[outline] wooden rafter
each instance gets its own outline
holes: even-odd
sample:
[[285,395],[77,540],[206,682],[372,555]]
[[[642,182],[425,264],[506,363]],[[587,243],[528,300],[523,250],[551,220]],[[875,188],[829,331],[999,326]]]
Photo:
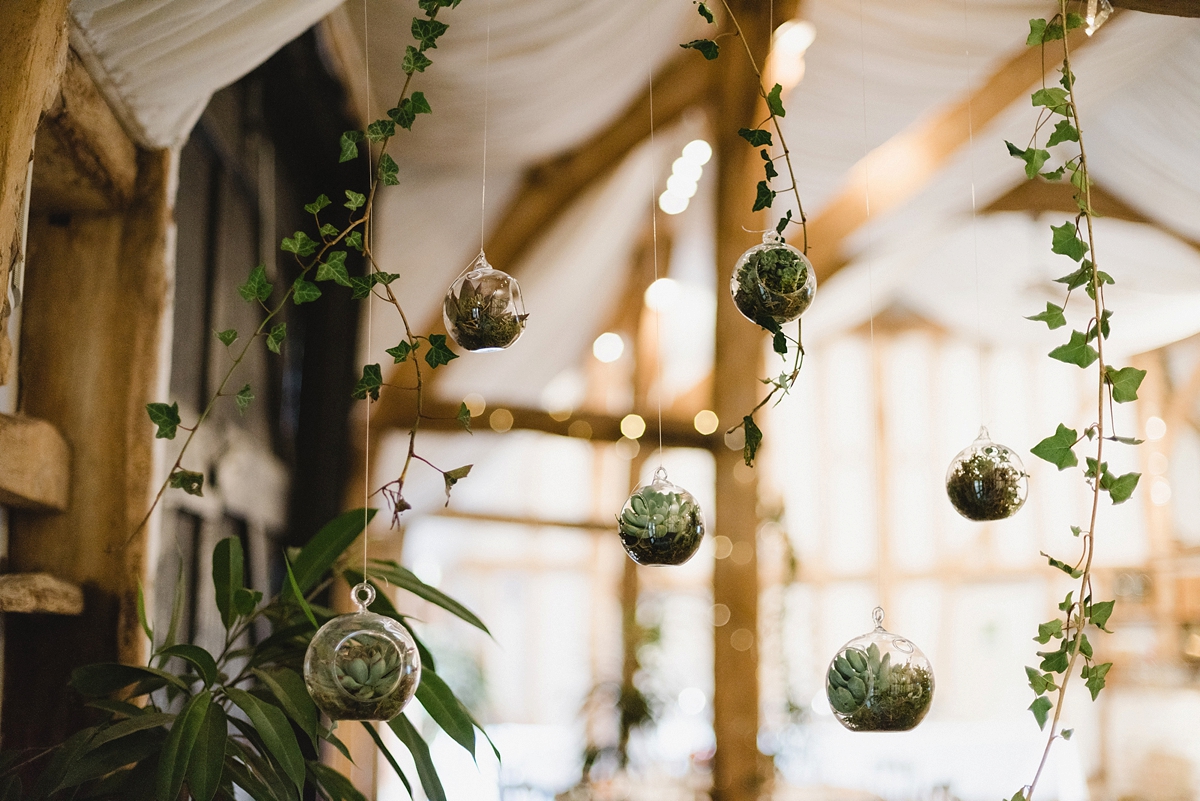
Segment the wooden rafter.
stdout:
[[1200,17],[1200,3],[1196,0],[1111,0],[1114,7],[1165,15],[1185,17]]

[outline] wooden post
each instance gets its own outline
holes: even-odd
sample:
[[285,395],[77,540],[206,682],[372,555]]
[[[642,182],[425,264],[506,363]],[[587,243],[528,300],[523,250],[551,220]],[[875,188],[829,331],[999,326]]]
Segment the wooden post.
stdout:
[[[741,452],[719,447],[716,451],[716,500],[714,533],[750,547],[751,558],[742,565],[729,558],[714,561],[713,601],[730,609],[729,624],[714,628],[714,726],[716,742],[712,793],[714,801],[755,801],[767,777],[758,747],[758,573],[756,544],[757,522],[757,480],[744,483],[733,479],[734,468],[742,458]],[[738,39],[724,40],[714,90],[714,135],[718,168],[717,239],[718,287],[722,283],[743,251],[762,240],[742,229],[761,229],[770,224],[763,215],[751,214],[756,187],[748,172],[752,150],[737,134],[738,128],[753,127],[760,100],[756,75]],[[763,331],[740,316],[727,292],[718,291],[715,369],[715,410],[724,428],[736,423],[756,405],[763,386],[757,381],[762,367]],[[771,34],[768,4],[752,0],[730,0],[749,47],[760,65],[765,63]],[[749,649],[734,649],[745,645],[746,631],[751,636]]]

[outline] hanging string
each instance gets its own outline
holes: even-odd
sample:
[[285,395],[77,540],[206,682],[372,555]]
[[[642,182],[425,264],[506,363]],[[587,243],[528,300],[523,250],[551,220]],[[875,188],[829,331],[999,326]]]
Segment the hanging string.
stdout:
[[972,221],[971,225],[973,242],[975,279],[975,298],[976,312],[975,317],[978,366],[979,411],[981,426],[986,418],[985,395],[984,341],[982,335],[980,274],[978,241],[977,208],[973,138],[973,123],[972,106],[973,86],[970,51],[969,0],[963,0],[963,14],[966,67],[968,125],[968,160],[970,180]]
[[[859,0],[860,53],[863,159],[867,246],[865,260],[868,276],[869,343],[873,380],[875,376],[875,366],[878,362],[874,323],[875,311],[872,260],[872,244],[870,189],[870,154],[868,132],[865,52],[865,34],[863,2]],[[883,494],[878,490],[883,487],[882,473],[882,451],[877,408],[880,402],[881,382],[876,382],[874,395],[875,403],[871,412],[874,447],[877,499]],[[879,542],[877,549],[877,587],[882,603],[884,591],[884,555],[882,545],[882,520],[883,510],[877,502],[876,515],[876,525]]]
[[[371,403],[368,398],[366,409],[363,494],[364,498],[363,557],[363,583],[367,583],[369,505],[370,467],[371,469],[370,452]],[[363,0],[365,96],[366,125],[371,121],[370,103],[371,99],[371,87],[369,73],[369,47],[368,0]],[[373,290],[366,297],[368,315],[367,338],[367,358],[369,362],[372,347],[373,321]],[[372,233],[371,220],[367,218],[365,236],[366,252],[372,253],[371,247]],[[367,141],[368,186],[373,178],[372,157],[371,144]],[[368,258],[365,267],[368,277],[373,269],[373,256]],[[352,595],[355,601],[359,601],[356,590]]]
[[[651,165],[650,176],[650,204],[652,224],[652,258],[655,284],[659,279],[656,198],[657,194],[656,180],[658,153],[655,143],[654,107],[653,98],[653,65],[648,63],[647,68],[649,91]],[[661,341],[661,309],[654,309],[655,331],[655,351],[656,383],[654,389],[657,408],[658,448],[659,469],[663,469],[662,395],[663,391]]]
[[486,21],[485,64],[485,85],[483,119],[483,142],[481,196],[481,215],[480,252],[483,253],[484,247],[486,219],[486,189],[487,167],[488,127],[488,110],[490,83],[490,0],[485,3]]

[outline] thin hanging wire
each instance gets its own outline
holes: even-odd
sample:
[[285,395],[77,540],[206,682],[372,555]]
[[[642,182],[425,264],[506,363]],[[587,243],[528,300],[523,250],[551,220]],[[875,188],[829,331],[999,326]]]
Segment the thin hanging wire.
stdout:
[[[363,544],[363,576],[362,583],[367,583],[368,552],[369,497],[370,477],[370,452],[371,402],[368,397],[366,405],[366,421],[365,432],[363,493],[364,497],[364,524],[362,536]],[[370,107],[371,95],[371,87],[369,73],[369,49],[368,0],[363,0],[365,89],[365,104],[366,120],[363,124],[369,124],[371,117]],[[367,338],[367,359],[369,360],[372,348],[373,318],[373,290],[366,297],[368,315]],[[373,177],[371,142],[368,139],[366,148],[368,171],[368,186]],[[369,218],[366,223],[366,250],[370,253],[372,226]],[[368,277],[373,269],[372,258],[368,259],[365,267]],[[358,601],[357,591],[353,600]]]
[[481,200],[480,248],[481,255],[484,251],[486,216],[486,190],[487,168],[488,130],[488,110],[490,83],[490,35],[491,31],[490,0],[485,3],[486,19],[485,72],[485,86],[483,116],[483,140],[482,163]]
[[963,15],[966,68],[968,127],[968,162],[970,179],[974,268],[975,274],[975,298],[976,312],[975,316],[978,369],[979,409],[981,426],[986,418],[985,372],[984,341],[982,336],[981,293],[977,215],[977,197],[976,193],[972,106],[973,86],[970,47],[969,0],[963,0]]
[[[656,180],[658,153],[655,144],[654,106],[653,97],[653,65],[648,63],[647,67],[649,94],[651,167],[650,174],[650,204],[652,223],[652,256],[655,284],[659,279],[656,197],[657,193]],[[655,331],[655,351],[656,383],[654,389],[657,408],[658,450],[659,470],[663,469],[662,399],[663,393],[661,339],[661,309],[654,309]]]
[[[865,47],[865,31],[863,7],[863,0],[859,0],[860,54],[863,158],[867,245],[865,259],[868,275],[868,288],[869,342],[873,378],[877,378],[874,367],[878,363],[874,324],[875,310],[872,259],[872,243],[870,188],[870,172],[867,106]],[[873,395],[875,399],[871,413],[873,436],[877,499],[882,495],[877,489],[882,487],[882,451],[878,416],[879,394],[882,390],[881,382],[873,381],[875,387]],[[881,601],[884,593],[884,556],[882,547],[877,547],[877,587]],[[883,510],[877,502],[876,515],[876,525],[880,546],[882,545],[882,520]]]

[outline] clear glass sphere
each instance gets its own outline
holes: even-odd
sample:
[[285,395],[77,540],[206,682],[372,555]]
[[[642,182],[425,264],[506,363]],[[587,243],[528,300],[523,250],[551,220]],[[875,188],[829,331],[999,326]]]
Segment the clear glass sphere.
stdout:
[[690,493],[666,480],[666,471],[659,467],[650,484],[640,486],[628,499],[617,519],[622,545],[632,560],[643,565],[680,565],[689,560],[699,548],[705,530],[703,517],[698,502]]
[[917,726],[929,711],[934,691],[934,677],[930,663],[918,647],[909,640],[886,631],[882,626],[883,611],[877,607],[873,615],[876,625],[874,631],[851,640],[842,647],[831,662],[826,677],[827,698],[836,717],[843,726],[852,731],[907,731]]
[[1027,499],[1028,479],[1020,459],[1014,451],[991,440],[986,429],[982,426],[978,437],[952,460],[946,475],[946,492],[953,506],[964,517],[973,521],[985,521],[1005,519],[1015,514]]
[[421,673],[420,657],[414,640],[401,624],[391,618],[365,611],[375,597],[375,589],[368,584],[358,584],[351,593],[360,610],[333,619],[320,628],[311,641],[306,653],[303,670],[306,687],[317,706],[332,720],[390,720],[402,711],[415,695]]
[[465,273],[456,279],[447,291],[443,306],[444,324],[449,334],[460,347],[473,352],[496,351],[510,347],[523,333],[528,316],[525,312],[520,288],[516,279],[504,272],[492,268],[482,250]]
[[730,290],[736,307],[749,320],[769,329],[772,320],[777,326],[796,319],[810,306],[816,291],[816,277],[810,261],[800,250],[785,243],[774,230],[764,233],[762,243],[745,251],[736,263],[730,282]]

